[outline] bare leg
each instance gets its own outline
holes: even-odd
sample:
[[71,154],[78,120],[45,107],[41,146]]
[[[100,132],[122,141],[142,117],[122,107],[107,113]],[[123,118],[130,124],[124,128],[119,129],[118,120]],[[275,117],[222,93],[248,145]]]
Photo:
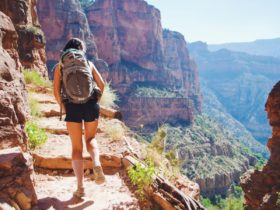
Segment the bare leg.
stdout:
[[82,133],[82,123],[68,122],[66,122],[68,132],[71,139],[72,145],[72,165],[75,175],[77,179],[77,191],[82,192],[83,190],[83,179],[84,175],[83,162],[82,151],[83,153]]
[[87,150],[89,153],[92,159],[93,163],[93,169],[95,180],[95,181],[97,184],[101,184],[105,182],[105,177],[101,166],[100,159],[99,150],[97,142],[95,138],[96,133],[98,124],[98,120],[91,122],[86,122],[84,123],[85,127],[85,138]]
[[99,150],[97,142],[95,138],[98,124],[98,120],[91,122],[86,122],[84,123],[85,129],[85,138],[87,151],[88,151],[92,159],[93,163],[93,167],[100,166],[101,166],[99,156]]

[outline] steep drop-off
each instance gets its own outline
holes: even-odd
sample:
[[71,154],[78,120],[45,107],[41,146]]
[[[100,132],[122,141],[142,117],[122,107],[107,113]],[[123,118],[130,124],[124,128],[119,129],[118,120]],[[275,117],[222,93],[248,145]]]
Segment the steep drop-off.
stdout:
[[274,87],[270,93],[268,99],[266,103],[266,110],[268,114],[269,122],[272,127],[272,138],[269,139],[267,145],[271,154],[270,158],[267,163],[261,171],[257,170],[248,172],[242,176],[241,181],[241,186],[245,193],[246,206],[246,210],[280,210],[280,169],[279,165],[280,159],[280,117],[279,113],[280,101],[280,81]]
[[183,126],[178,126],[174,127],[166,126],[167,133],[166,146],[167,151],[175,149],[178,155],[178,157],[181,163],[181,171],[200,185],[201,195],[213,198],[216,194],[227,195],[227,191],[233,183],[238,183],[240,175],[243,173],[256,163],[256,158],[248,153],[246,149],[238,142],[239,141],[228,134],[220,125],[206,115],[197,115],[192,125],[187,127]]
[[252,135],[252,133],[247,130],[245,126],[231,115],[226,109],[211,89],[207,87],[207,86],[202,79],[201,88],[201,89],[203,96],[203,109],[202,107],[203,112],[223,126],[224,129],[228,132],[241,143],[245,146],[249,148],[252,152],[256,153],[261,154],[265,157],[269,157],[268,151],[265,146],[256,140]]
[[255,56],[244,53],[233,52],[225,49],[214,52],[208,51],[206,44],[200,42],[189,45],[192,56],[194,56],[198,64],[201,78],[205,81],[206,86],[215,94],[221,103],[232,116],[243,124],[252,134],[257,140],[264,144],[266,140],[271,134],[271,130],[268,124],[264,110],[264,105],[269,91],[280,75],[280,59],[271,57]]

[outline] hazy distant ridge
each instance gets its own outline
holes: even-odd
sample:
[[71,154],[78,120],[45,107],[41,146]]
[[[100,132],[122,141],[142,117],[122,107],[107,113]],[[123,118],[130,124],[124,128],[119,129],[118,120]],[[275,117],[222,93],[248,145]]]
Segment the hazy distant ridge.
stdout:
[[211,51],[216,51],[220,49],[225,48],[230,50],[235,51],[245,52],[250,54],[257,55],[271,56],[280,58],[280,38],[276,38],[274,39],[265,39],[257,40],[253,42],[228,43],[222,44],[220,44],[208,45],[208,49]]

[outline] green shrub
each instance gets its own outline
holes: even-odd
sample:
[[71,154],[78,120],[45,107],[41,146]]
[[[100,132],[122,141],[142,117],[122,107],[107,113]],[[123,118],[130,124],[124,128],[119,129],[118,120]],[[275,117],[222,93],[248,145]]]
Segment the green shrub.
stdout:
[[135,91],[134,95],[137,97],[141,97],[158,98],[180,98],[184,97],[184,95],[178,91],[171,90],[164,88],[158,88],[146,86],[138,86]]
[[231,187],[231,191],[228,197],[227,198],[223,198],[219,195],[216,195],[214,199],[210,200],[209,198],[203,198],[202,196],[201,202],[203,205],[208,210],[242,210],[244,209],[243,205],[244,201],[243,193],[241,187],[239,186],[234,185]]
[[244,209],[243,204],[243,199],[238,198],[231,196],[229,197],[225,200],[224,207],[225,210],[242,210]]
[[39,146],[45,143],[47,139],[47,135],[45,131],[38,127],[38,125],[36,123],[29,121],[25,123],[25,130],[27,134],[29,147],[33,150]]
[[116,102],[118,101],[118,97],[115,90],[112,89],[109,83],[106,83],[105,86],[105,88],[103,92],[102,96],[100,100],[100,105],[110,108],[114,108],[117,107]]
[[39,72],[33,69],[24,69],[23,71],[24,79],[26,84],[32,84],[36,86],[43,87],[51,87],[52,85],[52,84],[49,80],[42,77]]
[[203,198],[202,196],[201,201],[202,205],[208,209],[208,208],[212,206],[212,203],[210,199],[208,198]]
[[151,160],[147,160],[146,159],[145,164],[137,163],[134,167],[130,167],[128,171],[128,175],[132,183],[137,186],[137,191],[139,194],[141,199],[144,199],[145,195],[144,190],[145,187],[149,187],[152,184],[154,180],[154,175],[155,177],[158,173],[158,170],[155,166],[153,162]]

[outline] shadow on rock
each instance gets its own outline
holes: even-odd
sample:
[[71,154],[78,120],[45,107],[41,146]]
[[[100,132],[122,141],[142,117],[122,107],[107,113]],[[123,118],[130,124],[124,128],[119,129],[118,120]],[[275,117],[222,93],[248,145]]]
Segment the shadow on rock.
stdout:
[[79,210],[84,209],[94,204],[94,201],[92,200],[87,200],[80,198],[74,197],[74,196],[68,200],[64,201],[62,201],[56,198],[50,197],[43,198],[38,200],[38,209],[41,210],[46,209],[50,209],[51,207],[56,210]]

